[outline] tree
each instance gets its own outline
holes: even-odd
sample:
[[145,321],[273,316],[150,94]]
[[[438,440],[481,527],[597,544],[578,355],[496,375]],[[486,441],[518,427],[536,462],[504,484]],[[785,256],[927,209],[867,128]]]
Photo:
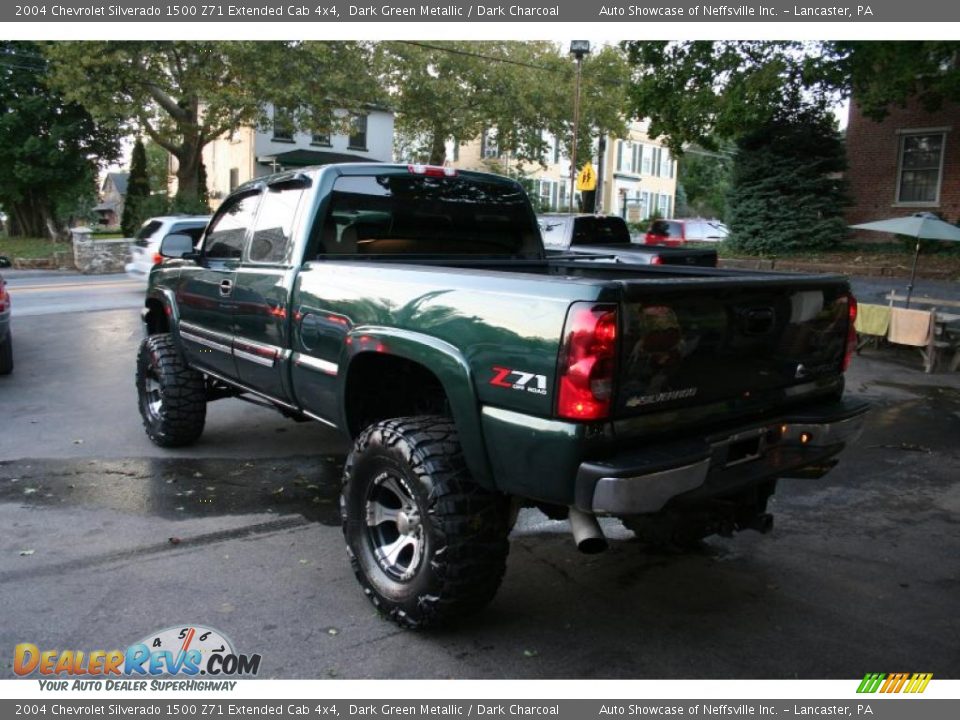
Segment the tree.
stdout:
[[97,164],[111,161],[117,157],[119,149],[115,130],[110,125],[98,124],[82,106],[70,101],[52,88],[48,80],[47,65],[35,43],[4,41],[0,43],[0,168],[0,202],[10,215],[10,234],[56,239],[61,235],[66,219],[91,205],[90,199],[95,193],[95,172]]
[[763,253],[829,248],[839,243],[848,232],[842,213],[849,200],[846,184],[841,175],[846,167],[844,145],[833,119],[826,113],[802,109],[784,110],[764,126],[742,136],[737,145],[729,203],[730,243],[734,248],[748,252]]
[[733,139],[775,121],[784,104],[823,111],[843,98],[853,97],[867,115],[881,120],[893,105],[903,105],[914,96],[930,111],[947,102],[960,101],[960,67],[956,62],[960,43],[949,41],[919,41],[901,42],[845,41],[797,42],[775,41],[725,41],[639,42],[623,43],[634,70],[630,95],[630,107],[637,116],[651,118],[650,134],[655,137],[663,135],[673,151],[679,153],[686,144],[694,143],[715,150],[717,140]]
[[686,217],[690,212],[690,208],[686,191],[682,182],[678,182],[676,186],[675,204],[673,216],[676,217]]
[[337,110],[361,111],[382,97],[372,71],[370,44],[354,42],[306,42],[87,41],[46,43],[43,50],[50,60],[56,84],[69,99],[82,104],[96,117],[125,123],[130,132],[142,132],[177,159],[177,200],[182,204],[196,203],[198,192],[202,148],[216,138],[244,125],[268,123],[270,105],[286,109],[297,126],[322,131],[338,129],[347,121]]
[[148,139],[144,144],[147,163],[147,170],[151,194],[167,196],[169,189],[169,162],[170,154],[159,145]]
[[734,144],[728,143],[715,152],[696,147],[687,148],[682,156],[678,157],[678,178],[685,192],[688,211],[695,216],[725,219],[727,197],[730,187],[730,178]]
[[145,218],[143,212],[146,200],[150,197],[151,191],[147,169],[147,161],[145,148],[141,139],[137,137],[131,156],[130,169],[127,184],[127,191],[121,221],[121,229],[124,235],[128,237],[132,236],[140,226]]
[[[379,45],[379,61],[397,113],[398,147],[411,158],[439,165],[444,161],[446,141],[462,142],[474,139],[487,129],[495,129],[498,147],[520,162],[540,162],[547,150],[545,130],[562,140],[569,156],[572,131],[574,65],[555,43],[543,42],[436,42],[425,43],[413,42],[386,42]],[[624,133],[624,107],[627,73],[624,55],[617,48],[605,47],[584,62],[583,71],[579,155],[583,160],[589,157],[591,133]]]

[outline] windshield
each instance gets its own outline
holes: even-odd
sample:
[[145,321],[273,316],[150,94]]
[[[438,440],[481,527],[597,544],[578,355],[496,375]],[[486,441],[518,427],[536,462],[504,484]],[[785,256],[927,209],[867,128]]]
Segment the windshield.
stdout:
[[652,223],[648,232],[655,235],[671,237],[682,237],[683,235],[680,223],[672,221],[661,220],[657,220]]
[[541,256],[540,236],[526,196],[517,185],[468,178],[461,175],[450,177],[431,177],[420,175],[383,174],[366,176],[341,176],[334,184],[328,213],[319,238],[314,239],[315,254],[357,255],[441,254],[505,255],[518,257],[537,258]]

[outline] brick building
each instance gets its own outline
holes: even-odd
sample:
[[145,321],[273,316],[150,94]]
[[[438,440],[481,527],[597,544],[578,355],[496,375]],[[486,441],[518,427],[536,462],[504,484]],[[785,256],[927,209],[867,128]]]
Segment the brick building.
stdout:
[[[877,122],[863,116],[855,102],[851,102],[846,137],[848,161],[848,177],[854,201],[845,214],[848,223],[852,224],[923,212],[932,212],[952,223],[960,223],[960,105],[949,105],[936,112],[927,112],[914,102],[904,108],[894,107],[883,121]],[[862,233],[862,240],[884,239],[875,233]]]

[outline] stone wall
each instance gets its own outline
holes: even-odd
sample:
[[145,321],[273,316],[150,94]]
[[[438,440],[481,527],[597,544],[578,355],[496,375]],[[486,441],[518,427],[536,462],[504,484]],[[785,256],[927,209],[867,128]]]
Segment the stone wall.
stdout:
[[91,230],[87,228],[75,228],[71,230],[73,243],[74,259],[77,269],[84,274],[102,274],[123,272],[125,264],[130,261],[130,253],[129,248],[131,240],[127,238],[120,239],[98,240],[91,239]]

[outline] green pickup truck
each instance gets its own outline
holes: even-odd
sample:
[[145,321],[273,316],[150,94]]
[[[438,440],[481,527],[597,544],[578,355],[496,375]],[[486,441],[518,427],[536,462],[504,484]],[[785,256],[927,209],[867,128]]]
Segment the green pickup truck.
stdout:
[[597,518],[612,515],[649,541],[692,544],[710,534],[772,527],[766,506],[779,477],[820,477],[836,463],[835,456],[859,433],[866,406],[842,400],[844,373],[854,348],[855,301],[844,277],[732,271],[684,266],[637,266],[545,256],[532,207],[520,186],[508,178],[430,166],[348,164],[278,174],[241,185],[217,210],[196,249],[189,236],[168,235],[160,245],[165,260],[151,271],[143,316],[147,333],[138,353],[136,379],[140,411],[150,440],[165,448],[190,444],[202,434],[208,401],[239,396],[266,402],[293,418],[315,420],[347,435],[353,443],[344,471],[341,501],[344,536],[353,568],[368,598],[404,627],[425,627],[480,608],[493,598],[505,571],[509,532],[521,506],[536,506],[553,518],[568,518],[578,548],[591,553],[607,546]]

